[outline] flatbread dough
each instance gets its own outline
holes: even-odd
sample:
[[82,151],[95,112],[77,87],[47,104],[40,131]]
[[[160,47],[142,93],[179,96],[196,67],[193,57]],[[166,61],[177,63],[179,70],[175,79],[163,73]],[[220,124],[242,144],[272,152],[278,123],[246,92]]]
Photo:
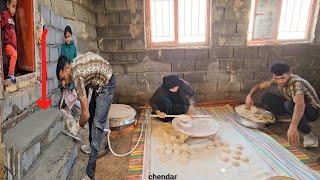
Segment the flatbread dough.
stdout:
[[274,118],[273,115],[262,109],[254,106],[253,107],[252,106],[250,110],[246,109],[246,105],[244,103],[243,105],[237,106],[235,109],[236,112],[243,117],[254,122],[267,124],[268,123],[272,123],[274,122]]

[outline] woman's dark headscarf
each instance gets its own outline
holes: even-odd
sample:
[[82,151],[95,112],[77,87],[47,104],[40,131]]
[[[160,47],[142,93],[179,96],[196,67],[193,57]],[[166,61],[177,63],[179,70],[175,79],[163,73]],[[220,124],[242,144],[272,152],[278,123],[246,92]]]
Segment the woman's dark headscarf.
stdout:
[[173,88],[177,86],[180,86],[181,82],[181,80],[178,75],[166,75],[168,76],[164,76],[163,79],[163,85],[167,90],[168,88],[168,90]]

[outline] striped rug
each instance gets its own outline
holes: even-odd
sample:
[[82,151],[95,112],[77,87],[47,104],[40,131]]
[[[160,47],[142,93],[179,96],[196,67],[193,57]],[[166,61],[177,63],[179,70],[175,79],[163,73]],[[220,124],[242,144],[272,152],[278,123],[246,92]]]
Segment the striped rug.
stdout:
[[[233,120],[236,115],[233,110],[231,106],[227,105],[224,106],[220,105],[211,106],[210,108],[206,103],[205,107],[197,107],[197,111],[201,114],[211,114],[216,118],[220,118],[226,121],[233,121],[233,124],[241,133],[252,136],[256,136],[255,138],[261,138],[271,144],[268,145],[279,145],[279,144],[283,147],[281,151],[280,148],[276,148],[280,156],[284,158],[288,158],[293,154],[299,161],[294,164],[298,164],[292,167],[291,163],[289,170],[284,168],[282,166],[287,163],[293,162],[295,161],[283,162],[280,163],[276,161],[272,161],[268,160],[271,164],[277,167],[281,167],[279,171],[285,171],[289,174],[296,170],[302,173],[304,178],[308,176],[310,180],[315,178],[310,178],[306,172],[305,174],[306,169],[300,162],[302,162],[307,165],[314,170],[320,172],[320,164],[312,161],[308,156],[297,149],[291,147],[287,141],[274,133],[268,129],[264,129],[263,132],[259,131],[252,131],[245,128],[238,124]],[[125,178],[128,180],[140,180],[142,177],[143,164],[144,142],[144,135],[137,149],[130,155],[129,159],[128,176]],[[141,130],[141,124],[144,120],[144,116],[141,116],[138,123],[137,128],[134,130],[132,140],[132,148],[138,140]],[[264,153],[270,153],[264,150],[263,149]],[[284,148],[289,151],[285,152]],[[271,142],[275,140],[277,143]],[[292,153],[286,153],[290,151]],[[271,151],[275,150],[269,149]]]
[[[141,180],[142,178],[143,159],[144,149],[144,140],[145,138],[144,131],[140,142],[137,148],[129,157],[129,161],[128,166],[129,164],[128,170],[128,174],[126,178],[128,180]],[[145,118],[145,117],[142,112],[142,114],[139,119],[135,130],[132,133],[132,139],[131,148],[133,148],[137,142],[139,138],[141,130],[141,126]]]

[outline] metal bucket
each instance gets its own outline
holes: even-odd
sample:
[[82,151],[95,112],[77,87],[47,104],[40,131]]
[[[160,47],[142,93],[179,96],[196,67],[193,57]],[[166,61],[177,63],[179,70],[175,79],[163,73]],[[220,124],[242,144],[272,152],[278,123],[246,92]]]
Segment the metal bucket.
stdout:
[[108,117],[109,121],[109,125],[111,129],[115,130],[120,129],[122,129],[131,125],[135,122],[136,111],[130,106],[125,104],[112,104],[110,108]]

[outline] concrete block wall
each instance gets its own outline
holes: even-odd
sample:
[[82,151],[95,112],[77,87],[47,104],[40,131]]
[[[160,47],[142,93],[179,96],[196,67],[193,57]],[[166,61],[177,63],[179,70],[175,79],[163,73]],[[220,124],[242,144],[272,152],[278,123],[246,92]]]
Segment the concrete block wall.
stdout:
[[[41,97],[41,81],[37,81],[41,79],[41,51],[40,40],[42,27],[45,23],[49,31],[47,37],[47,42],[46,46],[47,50],[47,95],[53,97],[53,105],[56,105],[61,96],[58,90],[57,92],[58,82],[55,71],[56,69],[57,60],[60,54],[60,46],[64,41],[63,31],[66,25],[70,25],[73,30],[74,38],[76,42],[79,53],[90,51],[97,52],[96,25],[96,16],[93,10],[93,4],[92,0],[35,0],[35,11],[34,24],[36,46],[35,55],[36,73],[32,76],[25,77],[15,85],[6,88],[7,92],[3,92],[1,88],[1,94],[4,93],[3,97],[0,101],[0,124],[4,124],[11,118],[15,118],[22,112],[33,104],[34,104],[37,99]],[[16,122],[7,127],[9,128],[13,127],[26,116],[21,116]],[[0,137],[0,142],[2,141]]]
[[[191,83],[197,93],[197,102],[242,98],[254,84],[270,76],[269,69],[275,59],[286,62],[293,67],[294,72],[304,77],[312,83],[319,93],[320,79],[316,74],[320,67],[319,15],[316,27],[314,43],[258,46],[247,46],[246,33],[248,24],[250,5],[250,0],[211,0],[211,41],[208,47],[172,48],[153,49],[147,48],[145,43],[144,16],[144,0],[38,0],[36,4],[35,29],[36,38],[41,36],[40,30],[43,24],[47,25],[49,32],[47,39],[48,95],[55,92],[58,82],[55,76],[55,69],[60,50],[60,45],[63,41],[63,30],[66,25],[72,26],[79,53],[90,51],[97,52],[112,64],[117,77],[117,85],[115,102],[128,103],[145,103],[160,84],[163,76],[169,74],[178,74]],[[20,91],[8,94],[0,101],[1,123],[5,122],[9,117],[13,117],[33,103],[41,96],[40,82],[32,86],[28,86]],[[37,78],[40,79],[41,65],[41,50],[39,44],[36,49]],[[58,103],[59,95],[55,95],[54,102]]]
[[[191,83],[197,93],[197,102],[234,99],[238,98],[243,99],[251,87],[255,84],[270,77],[270,67],[275,60],[285,62],[292,66],[294,72],[306,78],[320,93],[320,77],[315,74],[319,68],[320,45],[318,40],[320,35],[316,30],[314,43],[255,46],[247,46],[247,33],[251,0],[211,0],[211,42],[208,47],[172,48],[153,49],[147,48],[144,39],[144,0],[94,0],[93,5],[97,15],[96,27],[99,52],[105,59],[112,63],[115,72],[117,76],[117,85],[115,102],[126,103],[146,102],[160,84],[163,76],[169,74],[178,74]],[[319,27],[319,20],[316,27]]]

